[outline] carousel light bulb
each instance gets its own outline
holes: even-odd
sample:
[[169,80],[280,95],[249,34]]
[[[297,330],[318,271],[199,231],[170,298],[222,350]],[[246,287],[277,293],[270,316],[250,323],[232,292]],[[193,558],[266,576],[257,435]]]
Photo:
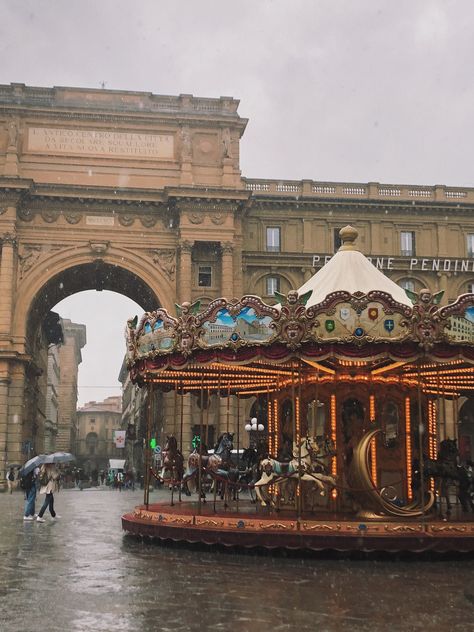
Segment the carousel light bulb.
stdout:
[[258,418],[254,417],[250,420],[252,425],[256,425],[257,423],[257,419]]
[[257,424],[252,424],[251,429],[253,431],[257,431]]
[[250,432],[252,429],[252,427],[250,423],[247,423],[245,426],[245,430],[248,432]]
[[262,424],[258,424],[258,431],[262,432],[264,429],[264,425]]

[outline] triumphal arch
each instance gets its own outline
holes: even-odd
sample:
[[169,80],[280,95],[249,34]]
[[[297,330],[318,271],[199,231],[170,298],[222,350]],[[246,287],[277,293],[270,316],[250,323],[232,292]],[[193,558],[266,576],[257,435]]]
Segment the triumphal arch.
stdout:
[[173,312],[175,302],[190,300],[193,273],[206,275],[208,268],[213,270],[212,283],[205,283],[208,300],[218,295],[242,295],[242,218],[250,194],[242,183],[239,168],[239,143],[247,122],[237,113],[238,101],[232,98],[196,98],[190,95],[158,96],[148,93],[62,88],[43,89],[14,84],[0,88],[0,472],[7,462],[22,462],[21,446],[26,437],[41,436],[41,391],[42,359],[47,344],[42,324],[51,307],[71,294],[88,289],[116,291],[131,298],[147,310],[162,305]]
[[[240,143],[247,121],[238,114],[238,101],[230,97],[197,98],[190,95],[162,96],[141,92],[59,88],[36,88],[14,83],[0,88],[0,477],[6,464],[25,460],[25,443],[40,452],[44,445],[46,349],[50,341],[50,311],[61,299],[85,289],[114,290],[135,300],[145,311],[162,306],[174,313],[174,303],[200,300],[201,304],[222,296],[231,299],[244,293],[260,295],[268,304],[274,302],[274,293],[301,287],[338,250],[340,228],[356,222],[362,252],[392,280],[412,293],[425,288],[442,293],[444,303],[474,289],[474,188],[399,184],[250,179],[240,176]],[[218,432],[236,421],[227,397],[206,403],[206,425]],[[457,425],[469,456],[474,445],[474,404],[461,408]],[[200,403],[186,398],[183,446],[188,449]],[[176,414],[172,401],[164,402],[171,412],[163,416],[163,429]]]

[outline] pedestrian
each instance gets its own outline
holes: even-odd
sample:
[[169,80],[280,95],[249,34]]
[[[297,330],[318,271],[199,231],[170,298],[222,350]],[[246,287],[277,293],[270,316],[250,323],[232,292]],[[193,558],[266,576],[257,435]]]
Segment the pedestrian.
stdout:
[[59,491],[59,479],[60,475],[56,467],[52,464],[42,464],[39,474],[39,482],[41,486],[40,494],[45,494],[45,500],[36,519],[39,522],[45,522],[43,515],[48,507],[53,520],[61,517],[54,511],[54,493]]
[[14,468],[12,467],[11,467],[7,475],[7,484],[9,493],[12,495],[15,478]]
[[35,504],[37,492],[37,480],[39,473],[39,467],[34,468],[34,469],[21,479],[20,483],[25,495],[25,508],[23,520],[28,521],[32,521],[36,517],[35,512]]

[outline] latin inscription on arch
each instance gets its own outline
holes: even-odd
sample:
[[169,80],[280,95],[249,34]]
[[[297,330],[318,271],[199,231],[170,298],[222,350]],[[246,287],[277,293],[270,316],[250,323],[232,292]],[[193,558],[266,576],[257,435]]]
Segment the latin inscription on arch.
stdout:
[[28,129],[28,151],[38,153],[85,155],[116,156],[140,159],[151,159],[172,160],[174,156],[174,136],[170,134],[155,134],[78,129],[60,128],[33,127]]

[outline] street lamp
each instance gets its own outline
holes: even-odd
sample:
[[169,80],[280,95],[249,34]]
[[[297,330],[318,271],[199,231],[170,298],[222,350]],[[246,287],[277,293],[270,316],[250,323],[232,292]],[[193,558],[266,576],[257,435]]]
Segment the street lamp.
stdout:
[[[245,429],[249,434],[249,446],[256,448],[259,442],[259,437],[258,433],[264,432],[265,428],[263,424],[259,423],[256,417],[254,417],[245,425]],[[256,433],[252,438],[252,433]]]

